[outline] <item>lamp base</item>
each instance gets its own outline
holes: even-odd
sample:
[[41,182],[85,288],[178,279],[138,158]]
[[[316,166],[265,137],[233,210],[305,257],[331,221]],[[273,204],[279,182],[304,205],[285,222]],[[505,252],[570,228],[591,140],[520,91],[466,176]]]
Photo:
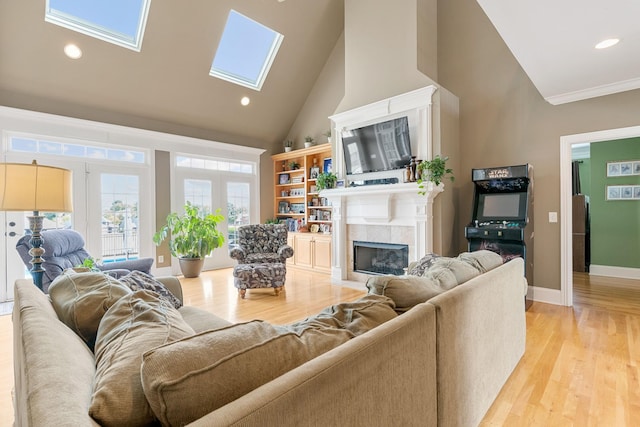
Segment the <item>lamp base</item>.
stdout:
[[32,234],[29,242],[32,248],[28,252],[32,257],[31,261],[32,267],[30,271],[35,285],[41,290],[43,290],[42,278],[44,271],[41,266],[43,261],[42,256],[45,252],[45,249],[41,247],[43,242],[41,235],[41,231],[43,226],[43,221],[44,217],[40,215],[38,211],[34,211],[32,216],[28,216],[30,230]]

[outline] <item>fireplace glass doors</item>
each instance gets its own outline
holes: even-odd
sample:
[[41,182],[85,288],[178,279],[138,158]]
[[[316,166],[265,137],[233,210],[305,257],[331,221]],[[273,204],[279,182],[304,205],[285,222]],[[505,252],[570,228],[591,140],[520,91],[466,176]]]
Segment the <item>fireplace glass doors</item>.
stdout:
[[371,274],[381,274],[403,275],[408,265],[408,245],[371,242],[353,241],[354,258],[354,271],[357,272]]

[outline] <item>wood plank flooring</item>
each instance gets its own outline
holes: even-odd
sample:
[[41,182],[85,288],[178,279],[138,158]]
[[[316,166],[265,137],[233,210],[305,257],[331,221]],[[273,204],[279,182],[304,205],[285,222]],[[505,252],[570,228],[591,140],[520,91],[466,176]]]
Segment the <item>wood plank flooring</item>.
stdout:
[[[578,273],[574,278],[574,308],[535,303],[527,313],[527,345],[525,355],[483,420],[482,426],[562,426],[566,425],[595,426],[631,426],[640,424],[640,375],[638,368],[640,357],[640,281],[596,277]],[[277,298],[270,289],[248,290],[246,300],[239,299],[233,286],[230,269],[206,272],[199,278],[182,280],[186,304],[200,307],[232,322],[244,321],[259,318],[277,324],[289,323],[313,314],[330,304],[357,299],[364,292],[333,283],[329,277],[290,268],[287,273],[286,291]],[[11,396],[13,381],[11,316],[0,316],[0,427],[11,426],[13,422]]]
[[640,362],[640,281],[593,276],[577,272],[574,276],[574,308],[535,303],[527,313],[527,337],[525,354],[484,419],[483,426],[640,426],[640,374],[638,366]]

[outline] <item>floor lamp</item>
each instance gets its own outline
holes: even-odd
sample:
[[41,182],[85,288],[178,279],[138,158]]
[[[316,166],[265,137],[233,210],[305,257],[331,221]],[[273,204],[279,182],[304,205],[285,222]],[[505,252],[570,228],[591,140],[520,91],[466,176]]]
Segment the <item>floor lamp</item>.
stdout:
[[30,164],[6,163],[0,163],[0,211],[33,211],[33,215],[28,217],[31,234],[29,253],[32,257],[31,261],[32,267],[30,271],[36,286],[42,290],[42,275],[44,271],[41,266],[43,261],[42,256],[45,251],[42,247],[43,240],[41,234],[44,218],[39,212],[72,212],[72,172],[61,168],[38,165],[35,160]]

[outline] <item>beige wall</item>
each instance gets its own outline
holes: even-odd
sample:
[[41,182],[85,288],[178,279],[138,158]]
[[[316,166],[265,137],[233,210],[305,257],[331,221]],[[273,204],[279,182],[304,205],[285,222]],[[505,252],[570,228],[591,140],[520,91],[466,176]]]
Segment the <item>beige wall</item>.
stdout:
[[[316,139],[317,143],[325,143],[327,138],[322,134],[330,129],[331,124],[328,117],[334,113],[340,101],[344,95],[345,80],[344,73],[344,33],[338,40],[320,74],[290,130],[286,139],[295,140],[294,149],[303,148],[304,138],[308,134]],[[277,152],[284,151],[281,146]]]
[[[458,215],[470,222],[473,187],[470,178],[470,168],[530,163],[534,166],[535,192],[534,218],[535,222],[535,253],[534,264],[535,286],[560,289],[560,223],[548,223],[548,211],[560,212],[559,144],[560,136],[599,130],[640,125],[640,90],[556,106],[548,104],[537,91],[475,1],[461,0],[441,0],[438,4],[438,81],[460,98],[461,173],[456,174],[461,190],[457,201]],[[466,248],[466,242],[461,234],[458,248]]]
[[[418,4],[427,0],[345,0],[345,95],[336,112],[341,112],[432,84],[435,82],[418,70]],[[427,49],[421,42],[424,57],[435,59],[434,48]],[[425,7],[420,15],[422,21],[428,21],[426,16],[429,9]],[[426,66],[427,59],[420,60],[424,69],[434,69],[436,65]]]

